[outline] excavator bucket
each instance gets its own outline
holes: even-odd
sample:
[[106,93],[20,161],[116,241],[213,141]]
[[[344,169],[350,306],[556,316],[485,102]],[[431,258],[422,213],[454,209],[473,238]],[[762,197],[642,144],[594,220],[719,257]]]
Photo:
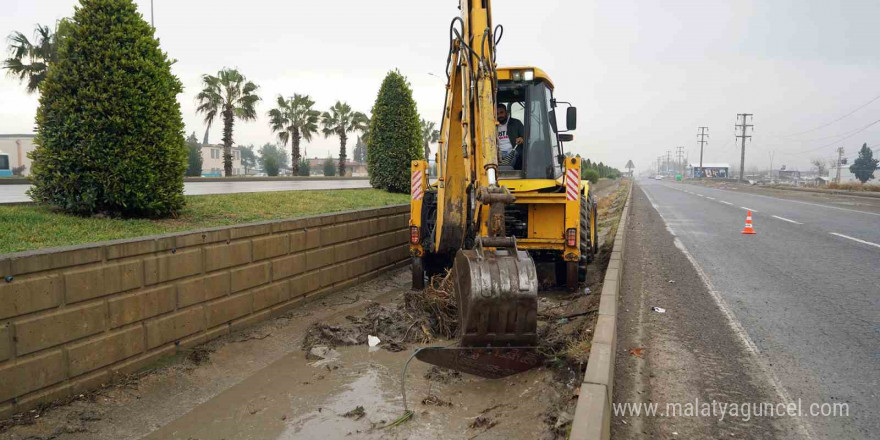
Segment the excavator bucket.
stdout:
[[527,252],[517,250],[514,239],[509,238],[479,238],[475,249],[459,250],[453,264],[454,287],[459,307],[459,323],[460,347],[435,348],[418,352],[415,356],[422,361],[488,378],[500,378],[527,370],[540,364],[542,358],[536,350],[537,340],[537,295],[538,285],[535,265]]

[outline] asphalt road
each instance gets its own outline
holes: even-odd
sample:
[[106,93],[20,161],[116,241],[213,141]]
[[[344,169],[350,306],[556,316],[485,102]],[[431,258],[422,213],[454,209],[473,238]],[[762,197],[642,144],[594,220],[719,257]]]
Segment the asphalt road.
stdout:
[[[756,350],[769,378],[779,386],[787,399],[801,402],[806,410],[811,403],[848,403],[849,417],[808,417],[802,419],[812,438],[877,438],[880,428],[880,290],[880,210],[872,204],[854,203],[843,205],[833,198],[805,200],[780,194],[773,196],[669,182],[642,180],[639,185],[668,228],[679,240],[714,290],[726,303],[736,324],[741,326],[746,344]],[[751,209],[757,235],[741,235],[746,213]]]
[[[186,195],[200,195],[238,193],[304,190],[370,188],[369,180],[365,179],[329,180],[323,180],[269,181],[209,182],[185,182],[184,191]],[[0,204],[10,203],[31,202],[30,198],[24,193],[31,185],[0,185]]]

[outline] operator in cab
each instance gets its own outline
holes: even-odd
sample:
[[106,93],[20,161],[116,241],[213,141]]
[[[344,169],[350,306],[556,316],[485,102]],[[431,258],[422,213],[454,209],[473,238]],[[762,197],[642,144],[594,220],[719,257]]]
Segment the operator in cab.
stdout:
[[499,160],[499,165],[512,167],[516,170],[522,170],[522,150],[524,142],[524,126],[522,122],[510,116],[506,105],[502,103],[498,103],[497,108],[497,119],[499,123],[497,127],[497,142],[500,159]]

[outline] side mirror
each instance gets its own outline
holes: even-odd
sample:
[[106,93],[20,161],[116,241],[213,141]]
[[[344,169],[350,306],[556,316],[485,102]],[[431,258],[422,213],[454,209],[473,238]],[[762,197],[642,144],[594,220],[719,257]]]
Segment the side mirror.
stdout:
[[564,142],[569,142],[573,140],[574,138],[575,137],[571,134],[567,133],[559,133],[558,136],[559,141]]
[[566,117],[566,125],[567,130],[572,130],[576,129],[577,123],[577,114],[576,107],[571,106],[567,108]]

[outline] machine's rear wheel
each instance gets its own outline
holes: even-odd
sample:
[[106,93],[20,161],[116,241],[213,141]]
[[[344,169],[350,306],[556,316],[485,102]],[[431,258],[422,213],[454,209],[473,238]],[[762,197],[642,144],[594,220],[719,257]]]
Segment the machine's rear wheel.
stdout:
[[423,261],[422,257],[413,257],[411,262],[412,282],[412,290],[423,290],[425,286],[425,273]]

